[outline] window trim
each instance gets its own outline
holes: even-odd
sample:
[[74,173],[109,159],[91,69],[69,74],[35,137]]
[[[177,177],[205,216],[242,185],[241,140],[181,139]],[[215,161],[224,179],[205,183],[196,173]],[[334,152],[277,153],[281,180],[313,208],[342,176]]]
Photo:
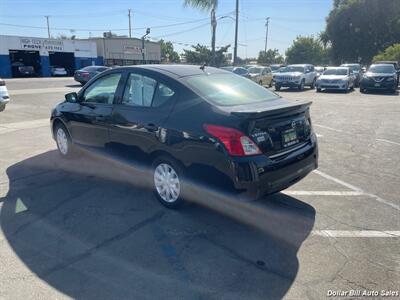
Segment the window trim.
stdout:
[[[117,102],[113,103],[120,108],[136,110],[152,110],[157,109],[162,110],[170,106],[166,104],[170,101],[168,101],[161,105],[156,107],[152,106],[156,92],[156,90],[160,83],[166,86],[174,91],[175,93],[171,101],[172,101],[171,105],[174,106],[179,97],[179,89],[176,84],[172,80],[168,82],[162,78],[159,74],[155,74],[151,72],[147,72],[147,70],[141,69],[135,70],[124,70],[124,77],[123,84],[121,88],[121,92],[120,97]],[[123,103],[123,97],[125,93],[130,75],[133,73],[139,75],[148,77],[156,81],[156,85],[151,102],[151,106],[136,106],[128,105]]]
[[113,101],[111,104],[107,103],[92,103],[90,104],[97,105],[104,105],[102,106],[109,105],[113,105],[117,103],[121,97],[121,88],[123,88],[123,84],[125,80],[125,73],[120,70],[112,70],[108,71],[105,71],[97,75],[91,79],[89,81],[85,87],[81,89],[78,93],[78,97],[79,103],[83,104],[88,103],[84,101],[84,95],[87,89],[91,86],[97,81],[106,76],[114,74],[120,74],[121,76],[118,83],[114,97]]

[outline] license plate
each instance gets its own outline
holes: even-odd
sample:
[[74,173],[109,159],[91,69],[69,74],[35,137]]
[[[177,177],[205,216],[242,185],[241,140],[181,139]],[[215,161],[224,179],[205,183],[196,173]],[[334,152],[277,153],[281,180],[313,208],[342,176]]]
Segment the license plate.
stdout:
[[380,84],[379,83],[375,83],[375,87],[380,87]]
[[297,134],[295,130],[296,129],[291,129],[283,131],[282,136],[282,141],[283,147],[287,147],[296,144],[298,141]]

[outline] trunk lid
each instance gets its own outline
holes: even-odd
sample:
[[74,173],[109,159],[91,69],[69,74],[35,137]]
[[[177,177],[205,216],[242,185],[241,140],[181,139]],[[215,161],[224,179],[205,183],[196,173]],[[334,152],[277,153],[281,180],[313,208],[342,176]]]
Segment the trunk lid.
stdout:
[[271,158],[278,158],[305,145],[310,140],[311,130],[311,122],[309,112],[309,108],[312,102],[310,101],[298,101],[292,102],[281,98],[276,100],[242,106],[226,107],[223,110],[228,110],[230,114],[241,119],[241,128],[257,145],[262,152]]

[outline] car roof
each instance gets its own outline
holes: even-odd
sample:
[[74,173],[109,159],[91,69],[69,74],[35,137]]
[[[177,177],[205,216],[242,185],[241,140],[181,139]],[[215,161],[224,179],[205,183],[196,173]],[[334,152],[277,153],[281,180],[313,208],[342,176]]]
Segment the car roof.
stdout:
[[347,63],[345,64],[341,64],[341,66],[360,66],[360,64],[356,63]]
[[345,66],[337,66],[339,67],[335,66],[330,66],[326,68],[329,69],[349,69],[349,67]]
[[172,65],[152,64],[147,65],[143,65],[131,66],[120,67],[117,69],[130,70],[149,70],[162,73],[168,76],[176,77],[177,78],[196,75],[201,75],[205,73],[210,74],[226,73],[227,71],[212,67],[206,66],[202,70],[200,65],[178,65],[170,64]]
[[394,68],[394,65],[393,64],[383,63],[373,63],[375,64],[371,64],[370,68],[372,66],[393,66]]
[[288,65],[288,67],[291,66],[296,66],[300,67],[313,66],[310,64],[290,64],[292,65]]

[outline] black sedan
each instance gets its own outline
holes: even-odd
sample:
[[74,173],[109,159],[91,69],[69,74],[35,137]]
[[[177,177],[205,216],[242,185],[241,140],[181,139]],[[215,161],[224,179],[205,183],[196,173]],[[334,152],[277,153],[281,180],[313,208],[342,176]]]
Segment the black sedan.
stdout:
[[75,70],[74,77],[75,81],[76,81],[82,84],[83,85],[89,81],[91,79],[102,72],[106,71],[106,70],[110,69],[110,68],[103,66],[88,66],[76,71]]
[[392,92],[390,93],[395,93],[397,88],[397,74],[396,70],[393,65],[389,64],[372,64],[362,78],[360,85],[360,92],[366,92],[370,90],[384,90]]
[[221,179],[228,179],[236,189],[245,190],[244,195],[256,197],[282,190],[297,182],[318,166],[318,153],[317,140],[311,125],[310,114],[310,102],[291,102],[247,79],[223,70],[209,67],[177,65],[147,65],[117,68],[104,72],[86,84],[79,93],[68,93],[64,102],[54,108],[51,115],[51,129],[62,157],[72,157],[77,145],[106,148],[120,146],[130,150],[126,153],[140,153],[149,160],[153,176],[153,187],[158,200],[167,207],[174,207],[180,204],[185,193],[185,185],[182,181],[190,167],[201,166]]

